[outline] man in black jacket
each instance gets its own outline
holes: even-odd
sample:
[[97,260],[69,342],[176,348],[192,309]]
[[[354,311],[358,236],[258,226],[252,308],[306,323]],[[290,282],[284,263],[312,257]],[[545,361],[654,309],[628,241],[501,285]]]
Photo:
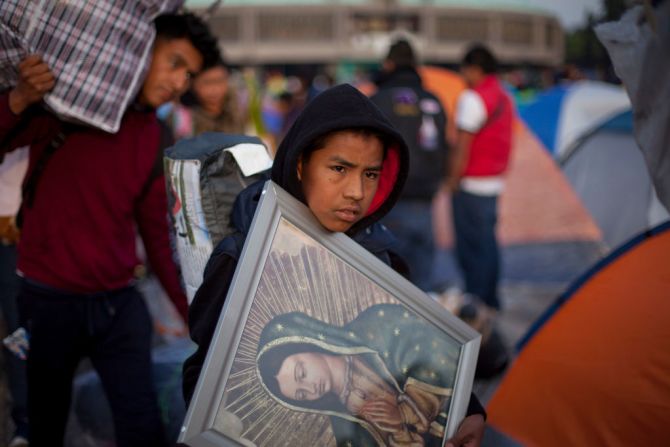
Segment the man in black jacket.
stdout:
[[390,48],[387,56],[383,63],[383,71],[377,83],[379,90],[371,99],[384,113],[408,144],[410,157],[410,167],[407,181],[399,201],[382,222],[391,229],[398,240],[394,248],[409,264],[411,281],[426,292],[435,288],[432,279],[434,249],[431,206],[433,197],[441,185],[446,174],[447,153],[446,130],[446,114],[438,98],[423,88],[420,77],[416,70],[415,53],[407,40],[397,40]]

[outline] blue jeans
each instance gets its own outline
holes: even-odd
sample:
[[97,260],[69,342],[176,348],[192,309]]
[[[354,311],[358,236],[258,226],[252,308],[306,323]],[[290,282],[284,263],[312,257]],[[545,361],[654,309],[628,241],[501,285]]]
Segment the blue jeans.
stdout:
[[381,222],[391,231],[398,241],[391,249],[401,256],[409,266],[411,282],[424,291],[432,291],[434,286],[433,275],[433,267],[435,250],[434,246],[432,222],[432,204],[430,200],[403,200],[398,202]]
[[[17,297],[19,290],[19,278],[16,272],[16,262],[17,254],[15,245],[5,245],[0,242],[0,303],[8,334],[13,333],[19,326],[19,319],[17,301]],[[5,348],[6,365],[9,389],[12,400],[11,414],[15,427],[15,434],[28,438],[27,387],[25,361],[20,359]]]
[[118,447],[159,447],[167,446],[152,377],[152,367],[150,354],[152,330],[152,323],[146,306],[139,292],[133,287],[90,295],[77,295],[57,290],[23,279],[18,301],[21,321],[31,337],[27,363],[29,420],[30,418],[30,447],[46,446],[51,447],[62,446],[71,398],[73,376],[82,357],[89,357],[100,377],[112,410]]
[[500,310],[500,304],[497,291],[500,270],[499,249],[495,233],[495,228],[497,220],[497,196],[481,196],[458,190],[453,196],[452,201],[453,216],[455,235],[455,245],[456,257],[464,278],[465,292],[477,296],[489,306]]

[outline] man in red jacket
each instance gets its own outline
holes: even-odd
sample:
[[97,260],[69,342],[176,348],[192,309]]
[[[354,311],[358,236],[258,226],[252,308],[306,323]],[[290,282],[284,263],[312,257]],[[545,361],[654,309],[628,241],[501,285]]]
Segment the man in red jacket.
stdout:
[[500,304],[497,289],[499,270],[499,252],[495,234],[497,215],[497,200],[505,182],[503,176],[506,171],[512,146],[513,105],[496,76],[497,64],[493,55],[486,47],[476,45],[465,54],[461,70],[469,88],[462,93],[457,103],[456,122],[458,130],[457,144],[453,154],[449,183],[452,194],[457,259],[464,276],[465,292],[477,297],[490,307],[500,309]]
[[70,401],[73,375],[81,358],[89,356],[100,377],[113,411],[118,446],[161,446],[166,444],[152,380],[150,351],[152,326],[146,305],[134,286],[134,272],[139,263],[135,249],[136,231],[142,236],[150,264],[182,316],[186,319],[187,303],[171,253],[167,220],[167,205],[162,168],[161,134],[154,108],[179,96],[187,87],[192,76],[215,61],[219,56],[216,42],[203,22],[191,14],[160,16],[155,22],[157,32],[150,67],[136,102],[126,113],[118,133],[110,134],[95,129],[66,125],[38,106],[43,96],[56,82],[47,65],[36,55],[27,56],[19,65],[19,83],[0,98],[0,154],[21,146],[30,145],[30,164],[24,185],[22,238],[19,245],[18,273],[23,278],[18,299],[20,318],[29,335],[30,346],[27,363],[28,391],[29,440],[32,447],[62,445]]

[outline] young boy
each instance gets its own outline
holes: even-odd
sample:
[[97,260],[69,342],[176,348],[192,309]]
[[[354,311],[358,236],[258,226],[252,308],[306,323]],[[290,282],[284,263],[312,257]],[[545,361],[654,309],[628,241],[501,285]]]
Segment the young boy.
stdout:
[[[311,101],[297,119],[278,148],[271,174],[272,180],[299,200],[306,204],[324,228],[336,232],[344,232],[383,261],[393,266],[391,254],[388,250],[395,238],[377,221],[391,209],[398,198],[407,176],[409,161],[408,149],[402,138],[380,111],[363,95],[351,86],[341,85],[328,90]],[[189,324],[192,339],[198,344],[198,350],[184,364],[184,396],[189,403],[199,376],[263,187],[263,181],[244,189],[237,199],[230,219],[237,232],[221,241],[214,251],[204,273],[204,280],[194,299],[189,312]],[[455,446],[467,442],[477,446],[484,429],[484,410],[474,398],[471,404],[467,416],[455,438]]]
[[[19,64],[19,84],[0,98],[0,153],[27,145],[31,146],[28,179],[36,179],[34,193],[24,197],[22,238],[19,244],[18,269],[22,277],[18,300],[21,324],[30,334],[30,348],[27,361],[29,442],[32,447],[62,445],[70,403],[73,377],[81,359],[88,356],[99,374],[113,412],[118,446],[166,446],[156,395],[153,386],[150,355],[152,324],[144,301],[133,285],[135,269],[139,263],[135,248],[136,230],[140,232],[151,264],[171,299],[185,318],[187,304],[172,257],[169,241],[166,195],[162,171],[154,168],[162,165],[160,130],[153,108],[179,96],[187,88],[190,77],[219,58],[216,42],[202,21],[191,15],[166,15],[155,19],[157,34],[149,70],[135,104],[125,114],[119,131],[113,135],[94,129],[82,127],[66,128],[56,117],[36,106],[56,82],[47,65],[36,55],[29,56]],[[48,156],[59,134],[61,144]]]

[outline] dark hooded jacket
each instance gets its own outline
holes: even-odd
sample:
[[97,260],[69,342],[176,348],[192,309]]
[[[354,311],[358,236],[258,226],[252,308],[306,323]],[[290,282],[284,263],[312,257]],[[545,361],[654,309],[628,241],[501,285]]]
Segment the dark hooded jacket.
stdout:
[[[366,128],[375,130],[385,136],[386,155],[383,164],[378,189],[366,216],[356,223],[346,234],[383,261],[402,272],[402,263],[388,250],[395,240],[390,232],[378,222],[395,204],[403,187],[409,167],[408,148],[400,135],[392,126],[379,109],[357,90],[349,85],[340,85],[323,92],[311,101],[297,119],[278,148],[270,175],[272,180],[296,198],[305,203],[302,186],[297,176],[297,167],[301,154],[319,137],[334,131],[355,128]],[[183,375],[183,389],[186,402],[190,401],[220,316],[227,293],[259,200],[264,181],[259,181],[242,191],[236,199],[230,219],[236,233],[223,239],[214,250],[205,269],[203,282],[196,294],[189,310],[189,326],[191,338],[198,346],[197,351],[185,361]]]
[[384,73],[377,81],[379,90],[369,99],[379,107],[395,128],[404,138],[409,147],[411,163],[406,184],[402,193],[402,199],[431,201],[446,175],[447,157],[446,127],[447,119],[445,111],[438,98],[423,87],[420,76],[413,67],[401,67],[389,73]]

